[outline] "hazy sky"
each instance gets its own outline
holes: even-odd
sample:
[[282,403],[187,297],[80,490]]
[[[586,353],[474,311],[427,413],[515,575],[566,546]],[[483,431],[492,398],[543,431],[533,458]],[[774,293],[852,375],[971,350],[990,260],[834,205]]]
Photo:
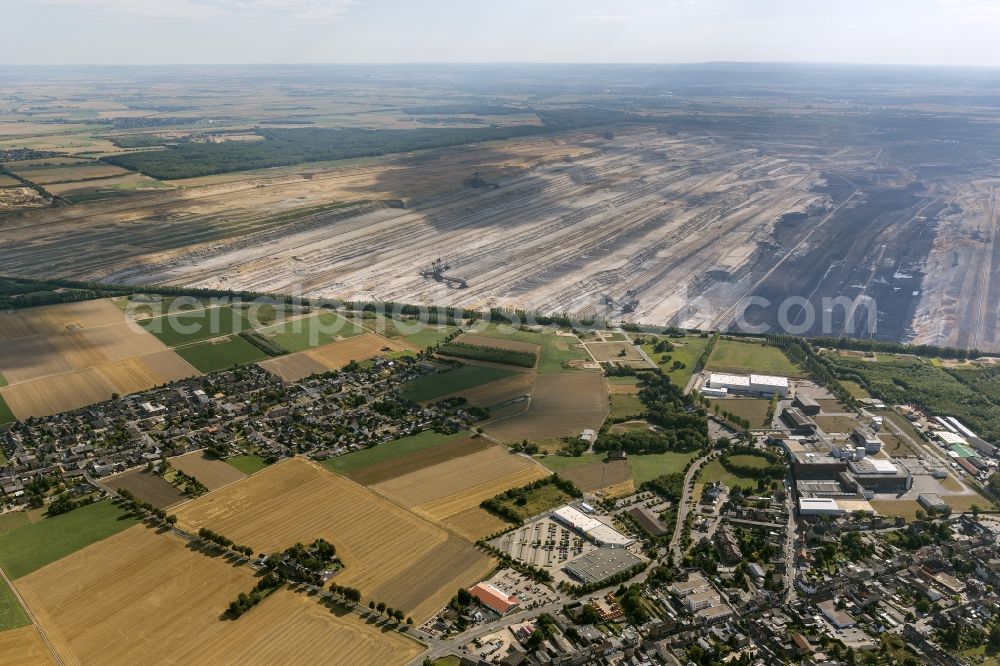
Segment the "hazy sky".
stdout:
[[0,64],[95,64],[387,62],[614,62],[803,61],[1000,66],[1000,0],[499,0],[133,0],[0,0],[0,23],[4,40]]

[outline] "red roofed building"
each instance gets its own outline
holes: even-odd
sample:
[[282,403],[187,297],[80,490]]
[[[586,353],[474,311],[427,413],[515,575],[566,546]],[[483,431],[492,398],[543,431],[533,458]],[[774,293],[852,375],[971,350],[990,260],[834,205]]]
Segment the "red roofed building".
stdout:
[[485,606],[493,610],[503,616],[519,605],[519,601],[516,596],[511,595],[492,584],[482,582],[469,589],[471,594],[475,597]]

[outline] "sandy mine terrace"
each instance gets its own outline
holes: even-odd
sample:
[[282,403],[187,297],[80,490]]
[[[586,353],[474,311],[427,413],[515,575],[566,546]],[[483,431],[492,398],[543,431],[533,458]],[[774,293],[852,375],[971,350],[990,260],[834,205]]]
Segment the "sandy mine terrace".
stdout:
[[[476,306],[500,305],[547,311],[593,313],[608,295],[619,300],[628,288],[636,290],[640,304],[632,319],[706,327],[732,325],[750,296],[764,296],[776,305],[760,317],[773,328],[779,302],[791,295],[808,297],[819,314],[825,297],[866,295],[878,301],[878,337],[999,349],[1000,282],[995,180],[920,180],[912,167],[878,146],[837,146],[821,141],[664,134],[637,126],[606,142],[589,131],[446,151],[429,156],[388,158],[378,165],[325,170],[305,168],[298,175],[249,175],[242,181],[194,183],[187,189],[143,196],[141,200],[29,211],[6,221],[0,236],[0,266],[14,275],[34,275],[45,265],[49,274],[89,279],[260,290],[300,291],[306,295]],[[438,256],[452,264],[451,275],[468,280],[468,289],[449,288],[419,275]],[[498,189],[472,189],[461,185],[474,169],[501,185]],[[842,333],[844,312],[829,330],[811,329],[799,333]],[[384,207],[380,201],[405,198],[406,209]]]

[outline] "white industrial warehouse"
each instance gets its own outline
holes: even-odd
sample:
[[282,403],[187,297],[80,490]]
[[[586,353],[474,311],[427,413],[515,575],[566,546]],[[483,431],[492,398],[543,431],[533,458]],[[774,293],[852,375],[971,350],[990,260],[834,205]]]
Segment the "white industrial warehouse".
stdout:
[[789,391],[789,381],[787,377],[752,374],[748,376],[723,373],[711,373],[706,385],[708,389],[730,393],[734,392],[739,393],[769,395],[777,395],[783,398],[787,398]]
[[567,505],[551,511],[552,517],[580,533],[593,542],[599,545],[615,547],[622,547],[630,545],[634,540],[594,518],[583,513],[572,506]]

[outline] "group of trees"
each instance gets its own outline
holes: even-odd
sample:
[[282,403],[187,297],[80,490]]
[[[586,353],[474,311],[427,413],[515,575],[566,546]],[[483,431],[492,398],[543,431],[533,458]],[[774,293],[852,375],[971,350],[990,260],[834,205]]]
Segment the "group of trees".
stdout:
[[177,520],[176,516],[172,514],[167,514],[165,510],[154,506],[151,503],[140,500],[133,494],[126,489],[122,488],[117,491],[119,505],[128,512],[138,517],[151,517],[163,524],[168,526],[172,526],[176,524]]
[[240,337],[269,356],[273,357],[285,355],[289,353],[289,351],[273,340],[256,331],[250,330],[239,332]]
[[88,495],[78,499],[73,499],[69,492],[64,492],[59,495],[49,503],[46,511],[48,515],[53,516],[69,512],[75,509],[92,503],[96,501],[94,495]]
[[537,360],[536,354],[531,352],[454,342],[449,342],[438,347],[437,353],[449,356],[474,360],[485,361],[528,368],[533,368]]
[[[770,451],[764,451],[748,446],[731,446],[720,455],[720,463],[727,471],[737,476],[756,478],[782,479],[787,471],[786,461],[780,454]],[[746,464],[734,458],[740,456],[750,456],[764,461],[764,465]]]
[[125,152],[101,158],[106,162],[161,179],[176,179],[313,162],[382,155],[496,140],[548,132],[566,128],[566,114],[547,116],[542,125],[515,125],[502,127],[464,128],[381,129],[375,130],[356,128],[271,128],[254,130],[264,138],[258,141],[198,142],[178,142],[163,150],[151,151]]
[[335,582],[331,584],[329,589],[332,595],[354,604],[360,603],[362,596],[361,591],[357,588],[342,586]]
[[249,594],[241,593],[238,595],[237,599],[230,603],[226,614],[232,619],[237,619],[249,610],[258,604],[265,598],[278,589],[283,586],[285,581],[279,576],[272,572],[269,572],[262,576]]
[[[371,611],[377,612],[380,616],[384,614],[388,618],[393,619],[398,623],[403,621],[405,614],[402,610],[392,608],[382,601],[376,602],[373,600],[369,602],[368,606]],[[407,617],[406,620],[407,625],[412,625],[413,621],[411,617]]]
[[225,549],[228,549],[238,554],[250,557],[253,555],[253,549],[248,546],[237,544],[230,539],[207,528],[203,527],[199,529],[197,536],[204,541],[210,542]]
[[561,477],[557,474],[553,474],[547,477],[542,478],[520,487],[513,488],[481,502],[480,507],[505,520],[516,525],[522,524],[525,517],[517,508],[526,506],[530,500],[532,494],[547,486],[554,486],[570,497],[578,498],[583,496],[582,492],[570,481]]
[[269,570],[275,572],[285,579],[313,585],[321,585],[324,571],[341,568],[342,564],[337,556],[335,546],[322,538],[318,538],[307,546],[299,542],[288,548],[281,553],[272,554],[266,558],[265,565]]
[[594,444],[594,451],[624,451],[629,454],[645,454],[662,453],[670,451],[686,452],[698,450],[702,445],[701,441],[693,437],[679,439],[677,433],[672,431],[653,432],[649,431],[632,431],[620,432],[602,431]]

